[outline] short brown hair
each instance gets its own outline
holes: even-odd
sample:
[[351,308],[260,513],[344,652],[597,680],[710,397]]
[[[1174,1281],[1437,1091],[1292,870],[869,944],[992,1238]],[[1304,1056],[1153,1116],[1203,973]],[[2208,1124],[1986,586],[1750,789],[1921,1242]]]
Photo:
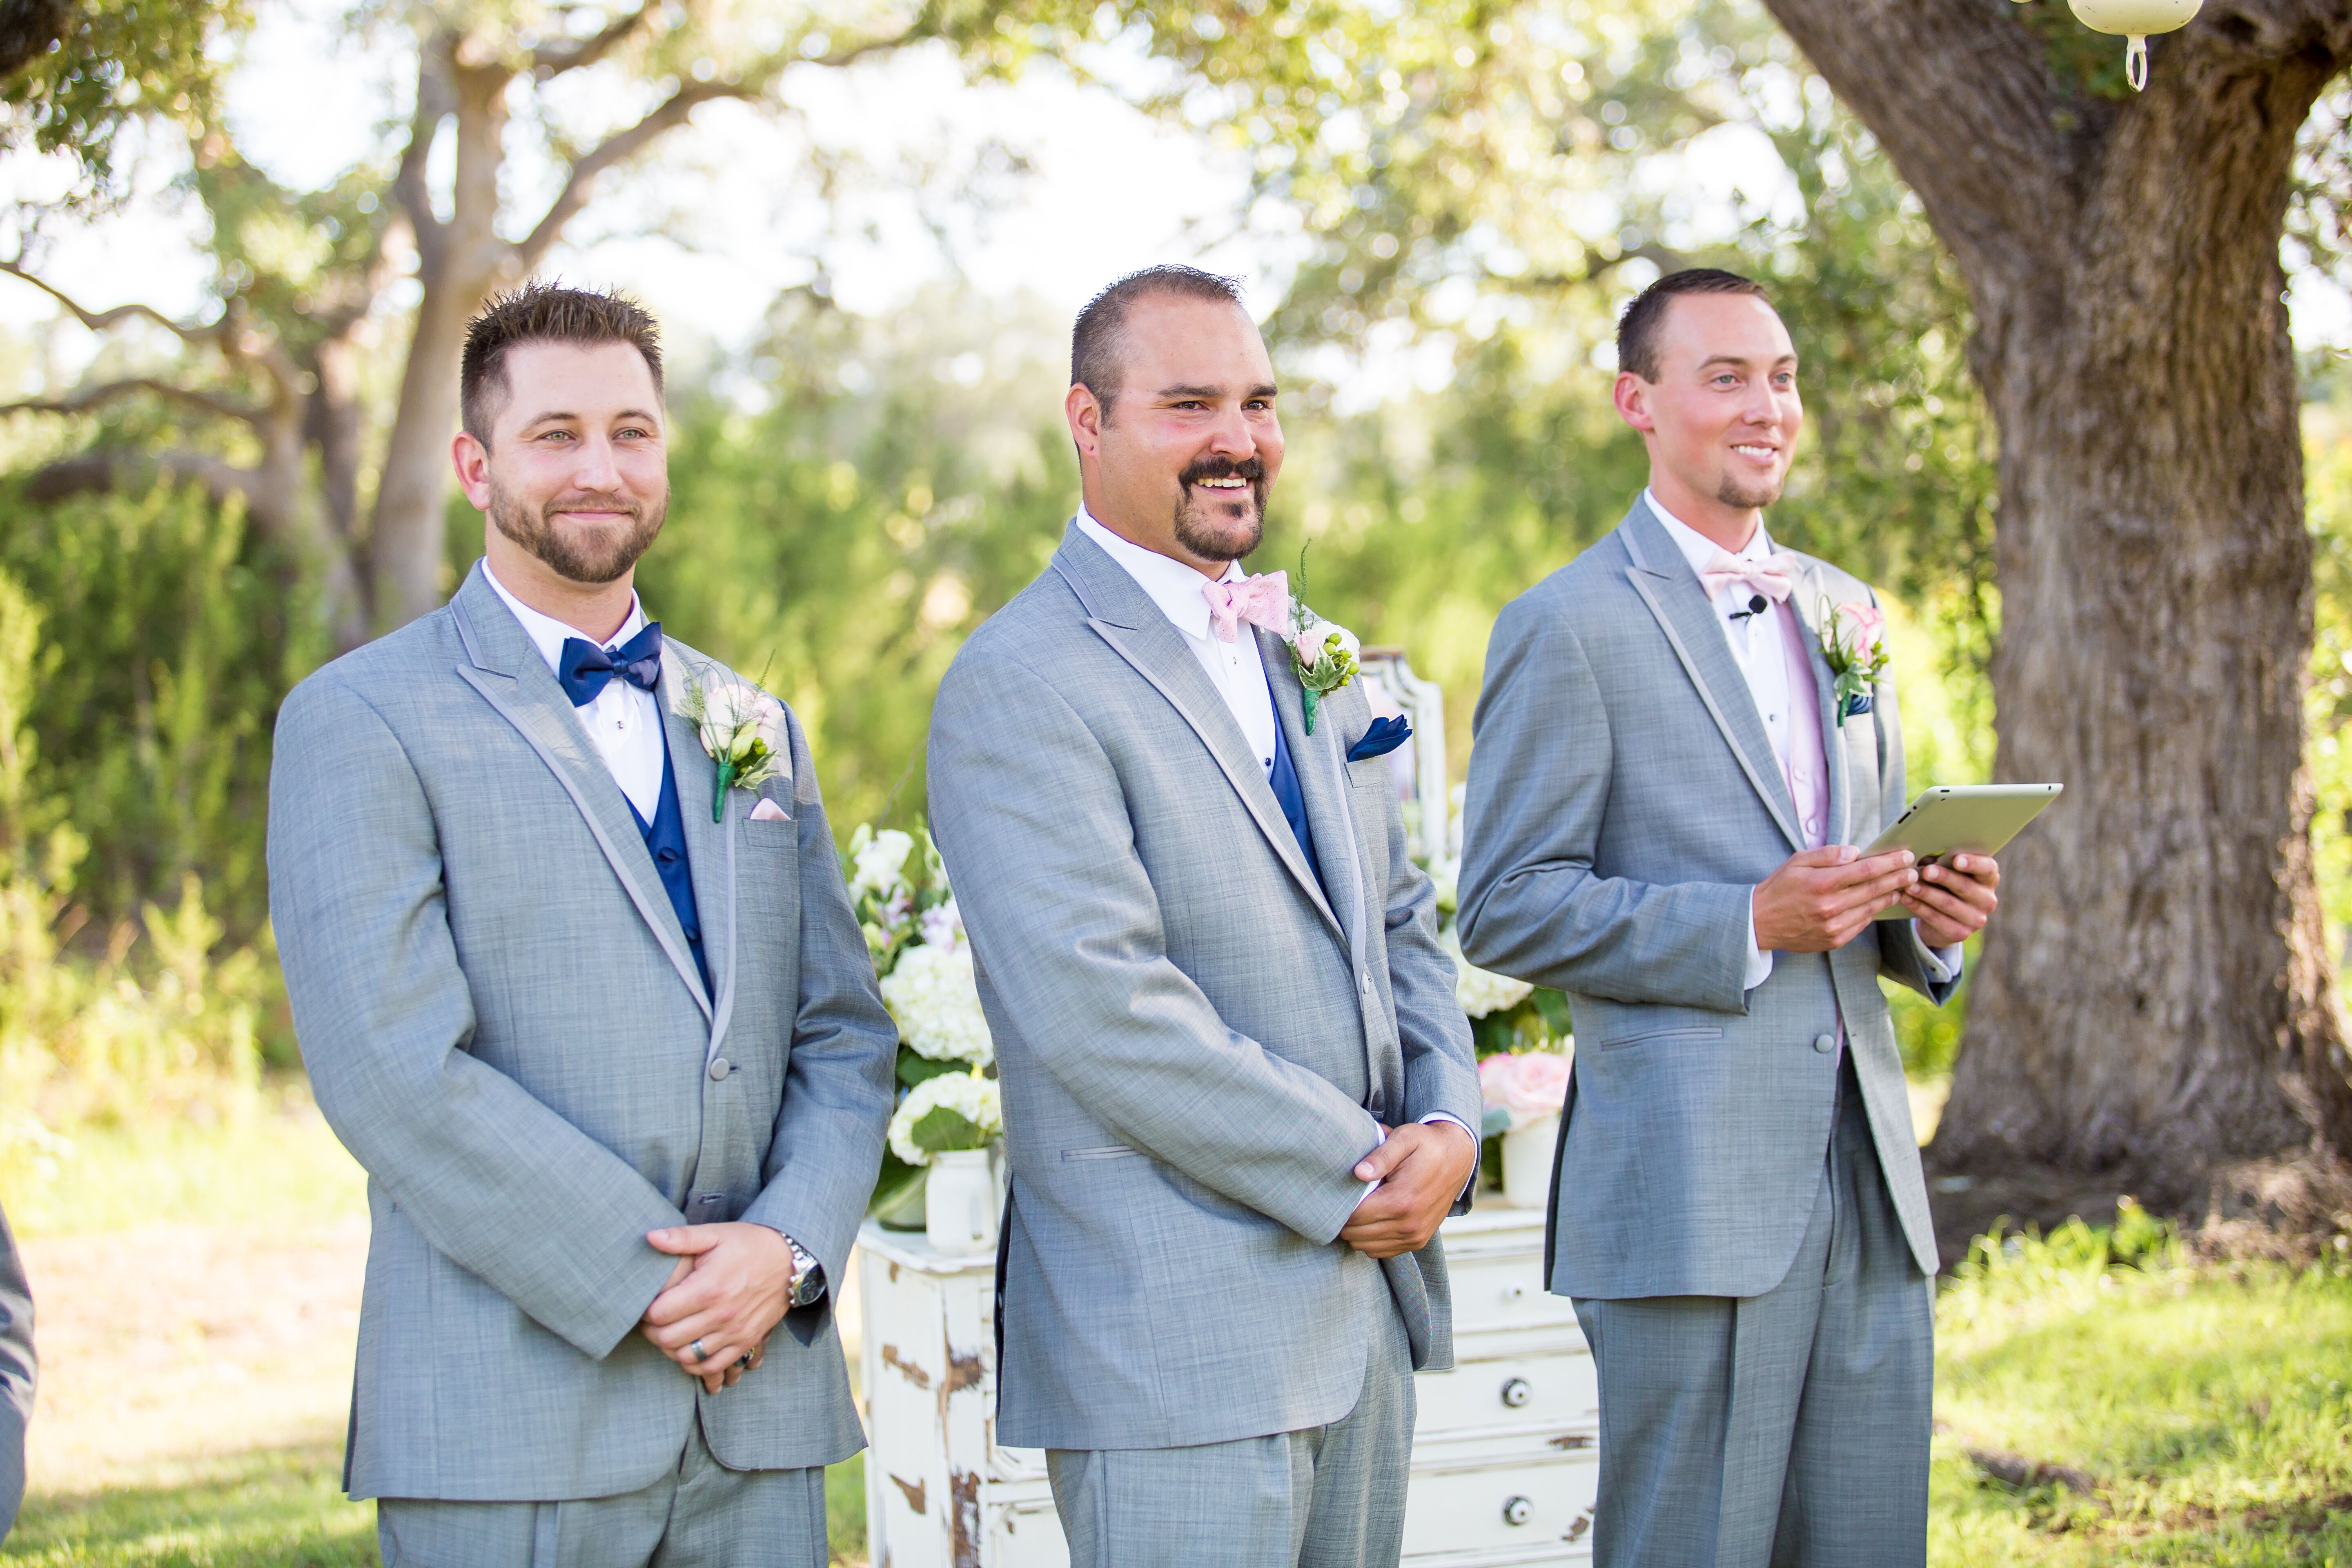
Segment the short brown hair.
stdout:
[[1629,371],[1648,382],[1656,383],[1659,374],[1657,332],[1674,297],[1698,294],[1739,294],[1770,300],[1765,287],[1743,276],[1716,268],[1691,268],[1664,276],[1636,297],[1622,315],[1617,336],[1617,364],[1622,371]]
[[657,395],[663,389],[663,366],[657,323],[639,303],[618,292],[570,289],[555,283],[530,282],[490,300],[467,326],[460,370],[461,418],[464,430],[487,446],[497,410],[509,390],[503,364],[508,351],[520,344],[542,341],[587,345],[622,342],[638,349],[647,364]]
[[1244,309],[1242,288],[1235,279],[1180,264],[1162,264],[1127,274],[1097,294],[1080,312],[1074,326],[1071,384],[1087,386],[1108,418],[1122,375],[1124,325],[1132,306],[1148,298],[1169,296],[1224,303]]

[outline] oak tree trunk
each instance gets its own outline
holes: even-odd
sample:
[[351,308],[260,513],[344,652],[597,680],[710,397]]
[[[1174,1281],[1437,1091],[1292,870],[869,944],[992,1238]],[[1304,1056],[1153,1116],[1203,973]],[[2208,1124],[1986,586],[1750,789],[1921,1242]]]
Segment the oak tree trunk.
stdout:
[[2352,1148],[2352,1084],[2311,864],[2303,700],[2313,617],[2297,401],[2278,255],[2294,138],[2319,92],[2352,57],[2352,0],[2210,0],[2191,30],[2157,42],[2149,89],[2124,100],[2092,95],[2066,64],[2054,0],[2039,18],[1999,0],[1767,0],[1771,8],[1894,159],[1967,276],[1979,320],[1972,361],[2000,431],[1999,640],[1992,666],[2000,781],[2063,781],[2066,795],[2005,854],[2002,899],[1972,985],[1968,1033],[1930,1160],[1944,1194],[2031,1170],[2096,1182],[2170,1211],[2352,1229],[2342,1154]]

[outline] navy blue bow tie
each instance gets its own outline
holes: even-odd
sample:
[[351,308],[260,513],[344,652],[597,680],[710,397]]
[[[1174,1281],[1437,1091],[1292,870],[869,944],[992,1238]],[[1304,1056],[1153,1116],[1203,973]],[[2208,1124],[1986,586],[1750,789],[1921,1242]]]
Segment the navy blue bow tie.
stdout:
[[618,679],[649,692],[656,689],[659,677],[663,639],[659,623],[650,623],[628,643],[610,651],[583,638],[568,637],[562,647],[557,673],[562,689],[575,708],[593,702],[612,679]]

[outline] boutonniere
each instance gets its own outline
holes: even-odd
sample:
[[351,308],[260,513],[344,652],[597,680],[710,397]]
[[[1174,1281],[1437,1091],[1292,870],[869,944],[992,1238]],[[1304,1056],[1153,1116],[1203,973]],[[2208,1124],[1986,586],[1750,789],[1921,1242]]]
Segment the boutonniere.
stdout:
[[723,821],[726,795],[731,786],[752,790],[779,776],[789,777],[783,705],[757,686],[719,678],[714,668],[690,669],[688,680],[681,682],[674,710],[694,727],[702,746],[718,768],[711,814],[714,823]]
[[1346,628],[1327,621],[1307,607],[1305,598],[1305,551],[1302,547],[1297,588],[1290,594],[1292,634],[1286,640],[1295,671],[1301,684],[1305,723],[1307,733],[1313,734],[1320,699],[1347,686],[1359,673],[1360,640]]
[[1826,662],[1833,675],[1837,728],[1842,728],[1847,718],[1866,715],[1873,710],[1874,687],[1891,662],[1891,654],[1885,645],[1885,618],[1883,611],[1865,603],[1850,603],[1832,608],[1825,598],[1822,603],[1820,636]]

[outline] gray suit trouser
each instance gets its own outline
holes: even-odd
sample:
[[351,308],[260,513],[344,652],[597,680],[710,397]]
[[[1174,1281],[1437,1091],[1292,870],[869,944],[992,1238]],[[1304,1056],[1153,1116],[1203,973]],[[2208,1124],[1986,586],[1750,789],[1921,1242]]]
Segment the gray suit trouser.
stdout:
[[1415,1402],[1410,1348],[1403,1325],[1384,1290],[1376,1309],[1362,1392],[1355,1407],[1339,1422],[1318,1428],[1186,1447],[1047,1451],[1049,1477],[1075,1568],[1392,1568],[1399,1562]]
[[1601,1395],[1601,1478],[1593,1531],[1596,1568],[1914,1568],[1924,1563],[1933,1377],[1933,1286],[1920,1274],[1886,1191],[1850,1058],[1840,1070],[1840,1106],[1810,1224],[1788,1276],[1758,1298],[1669,1297],[1574,1302],[1595,1359]]
[[676,1468],[640,1490],[611,1497],[542,1502],[383,1499],[379,1500],[379,1539],[384,1568],[825,1568],[828,1557],[824,1469],[820,1468],[745,1471],[726,1469],[711,1455],[698,1418]]

